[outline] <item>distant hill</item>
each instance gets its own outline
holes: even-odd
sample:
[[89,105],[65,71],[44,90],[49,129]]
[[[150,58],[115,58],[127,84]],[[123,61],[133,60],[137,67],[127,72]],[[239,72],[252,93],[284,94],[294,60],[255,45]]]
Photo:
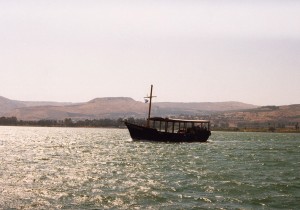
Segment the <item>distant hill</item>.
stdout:
[[[237,102],[203,102],[199,103],[163,102],[153,103],[152,110],[152,116],[172,117],[173,116],[178,117],[201,119],[210,119],[213,129],[222,129],[231,128],[235,129],[262,128],[276,128],[295,129],[295,126],[300,124],[300,104],[281,106],[265,106],[259,107],[254,105]],[[125,97],[115,97],[97,98],[87,102],[79,103],[42,102],[11,100],[0,96],[0,116],[9,117],[15,117],[19,120],[35,121],[40,120],[62,120],[69,118],[74,120],[97,119],[111,118],[111,119],[135,117],[136,118],[146,118],[148,111],[148,104]]]
[[25,104],[19,101],[12,100],[5,98],[1,96],[0,97],[0,116],[17,108],[23,107],[27,106]]
[[13,100],[0,96],[0,116],[4,115],[18,108],[30,107],[39,106],[63,106],[72,104],[73,103],[63,102],[43,102],[27,101],[23,101]]
[[[117,97],[97,98],[87,102],[74,104],[70,103],[46,102],[29,102],[12,100],[2,97],[0,99],[0,116],[4,116],[9,117],[14,116],[21,120],[35,120],[48,119],[61,120],[66,118],[79,119],[89,119],[112,118],[126,118],[128,117],[143,118],[147,117],[148,105],[142,102],[136,101],[131,98],[125,97]],[[166,103],[160,102],[153,105],[152,115],[163,116],[186,114],[192,115],[210,113],[220,111],[240,110],[247,109],[252,109],[258,107],[253,105],[238,102],[194,103],[180,103],[170,102]]]
[[[133,99],[124,97],[117,97],[113,98],[97,98],[85,103],[71,104],[64,105],[59,103],[56,105],[47,105],[31,106],[17,107],[4,114],[4,116],[14,116],[22,120],[35,120],[48,119],[61,120],[66,118],[79,119],[93,119],[108,118],[131,117],[145,117],[147,107],[144,103],[135,101]],[[33,102],[31,105],[35,105]]]
[[169,102],[162,102],[154,103],[154,107],[155,107],[154,111],[159,115],[164,115],[167,113],[168,115],[173,114],[171,115],[189,114],[193,115],[198,114],[202,114],[214,112],[225,111],[240,110],[249,109],[253,109],[259,107],[254,105],[231,101],[232,102],[201,102],[197,103],[193,102],[189,103]]
[[275,106],[264,106],[253,109],[248,110],[230,111],[226,111],[213,114],[210,117],[210,119],[216,127],[248,127],[248,126],[252,127],[265,125],[266,126],[274,126],[289,127],[287,126],[294,127],[295,123],[300,123],[300,104],[293,104],[295,105]]

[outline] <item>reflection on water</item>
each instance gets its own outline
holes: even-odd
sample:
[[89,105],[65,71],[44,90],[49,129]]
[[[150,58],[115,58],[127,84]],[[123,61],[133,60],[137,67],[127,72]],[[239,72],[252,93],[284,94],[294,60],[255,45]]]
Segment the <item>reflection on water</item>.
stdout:
[[190,143],[176,144],[141,142],[132,142],[126,129],[55,128],[5,127],[0,127],[0,208],[6,209],[11,208],[22,209],[39,208],[88,209],[116,208],[121,209],[134,208],[141,209],[148,208],[159,209],[189,209],[195,207],[219,209],[231,209],[282,208],[295,209],[299,207],[300,191],[300,134],[246,133],[235,133],[213,132],[208,143]]

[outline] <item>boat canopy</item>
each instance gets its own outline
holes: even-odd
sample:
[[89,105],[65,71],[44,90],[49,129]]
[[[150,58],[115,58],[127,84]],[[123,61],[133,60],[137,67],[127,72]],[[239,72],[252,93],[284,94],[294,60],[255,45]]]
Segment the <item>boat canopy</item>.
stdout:
[[181,119],[167,118],[157,117],[153,117],[148,119],[151,121],[155,121],[168,122],[172,122],[177,123],[175,122],[182,123],[180,122],[185,123],[210,123],[210,121],[208,120],[191,120]]

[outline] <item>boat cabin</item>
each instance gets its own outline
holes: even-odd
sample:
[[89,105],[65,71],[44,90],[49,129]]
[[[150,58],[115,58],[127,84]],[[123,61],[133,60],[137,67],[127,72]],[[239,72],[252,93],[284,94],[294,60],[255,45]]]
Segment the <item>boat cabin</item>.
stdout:
[[176,119],[168,118],[154,117],[148,119],[148,124],[150,128],[156,129],[161,132],[174,133],[185,133],[190,132],[194,130],[195,131],[210,131],[210,121],[208,120],[190,120]]

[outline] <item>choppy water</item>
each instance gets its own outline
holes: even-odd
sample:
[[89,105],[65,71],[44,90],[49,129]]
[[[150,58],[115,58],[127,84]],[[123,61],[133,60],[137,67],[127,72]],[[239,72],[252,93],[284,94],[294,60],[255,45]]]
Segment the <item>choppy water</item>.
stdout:
[[248,133],[235,133],[213,132],[209,143],[191,143],[175,144],[140,142],[131,142],[127,129],[51,128],[6,127],[0,127],[0,209],[147,209],[298,209],[300,205],[300,134]]

